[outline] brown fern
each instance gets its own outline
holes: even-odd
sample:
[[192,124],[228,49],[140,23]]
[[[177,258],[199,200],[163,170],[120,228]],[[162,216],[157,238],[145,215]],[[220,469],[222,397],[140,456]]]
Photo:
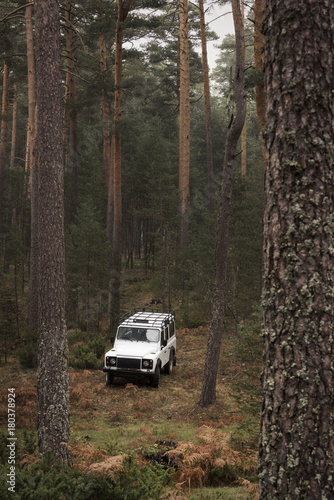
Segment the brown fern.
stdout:
[[93,473],[95,475],[101,475],[106,477],[110,477],[114,481],[115,475],[119,472],[123,472],[124,470],[123,463],[126,456],[124,455],[120,455],[116,456],[109,457],[102,462],[94,463],[89,466],[86,470]]
[[225,434],[204,424],[198,431],[196,436],[199,440],[199,444],[189,443],[190,442],[178,443],[177,448],[167,451],[165,454],[170,464],[177,468],[178,472],[174,479],[178,480],[179,487],[187,485],[189,488],[197,486],[201,487],[205,484],[209,470],[212,468],[218,468],[222,469],[227,465],[231,467],[241,467],[248,472],[256,472],[257,458],[254,452],[241,452],[232,449],[230,442],[231,434]]
[[259,486],[256,484],[252,483],[249,481],[243,478],[238,478],[238,479],[237,483],[244,488],[245,488],[246,492],[250,495],[253,500],[259,500],[260,496],[259,493]]

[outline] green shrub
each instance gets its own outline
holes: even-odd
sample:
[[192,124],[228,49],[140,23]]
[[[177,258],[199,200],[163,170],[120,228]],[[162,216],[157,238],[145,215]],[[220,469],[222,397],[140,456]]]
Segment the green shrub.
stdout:
[[182,326],[186,328],[197,328],[202,325],[205,324],[205,321],[198,313],[194,312],[190,313],[189,311],[185,311],[182,315],[181,322],[182,322]]
[[[163,489],[171,479],[172,472],[161,467],[139,466],[131,455],[125,462],[124,470],[113,478],[83,473],[66,465],[55,463],[49,456],[28,468],[17,468],[15,500],[104,500],[109,497],[115,500],[158,500]],[[8,471],[6,466],[0,465],[0,498],[8,498],[8,492],[5,478]]]
[[8,449],[7,447],[8,443],[8,439],[6,435],[1,431],[0,434],[0,463],[2,464],[6,464],[8,459]]
[[256,310],[253,314],[250,319],[246,321],[244,325],[238,325],[239,342],[236,343],[235,348],[237,357],[240,361],[249,362],[261,362],[262,358],[262,339],[261,335],[262,321],[261,310]]
[[[83,343],[73,346],[70,350],[70,359],[69,363],[72,368],[81,369],[100,369],[102,366],[101,358],[105,352],[105,338],[101,335],[96,335],[87,343]],[[77,342],[82,336],[82,332],[77,330],[70,333],[69,342],[73,343],[76,339]]]
[[37,368],[37,354],[38,336],[37,331],[32,330],[28,329],[24,335],[22,339],[24,343],[24,346],[20,347],[17,351],[21,367],[24,368]]
[[74,345],[83,340],[83,334],[81,330],[77,328],[76,329],[68,330],[67,338],[69,347],[73,346]]
[[26,452],[31,455],[34,454],[35,451],[37,447],[37,436],[35,431],[28,432],[28,431],[24,429],[23,434],[23,440],[22,449]]
[[70,352],[69,363],[70,367],[77,369],[100,369],[102,366],[101,360],[97,359],[96,355],[87,344],[79,344],[73,348]]
[[99,359],[104,355],[105,351],[105,340],[103,336],[101,335],[95,335],[93,339],[89,341],[88,345],[90,349],[95,355],[97,359]]

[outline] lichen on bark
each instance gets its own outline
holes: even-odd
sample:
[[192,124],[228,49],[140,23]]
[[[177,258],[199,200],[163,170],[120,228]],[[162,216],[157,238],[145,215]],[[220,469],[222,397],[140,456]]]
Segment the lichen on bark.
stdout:
[[292,0],[267,0],[265,15],[266,42],[265,50],[266,124],[264,135],[268,161],[265,178],[266,202],[264,221],[264,275],[263,284],[264,336],[263,402],[259,459],[260,499],[331,499],[334,489],[334,447],[332,415],[334,411],[333,319],[334,315],[334,228],[333,223],[334,203],[334,172],[333,168],[334,108],[333,99],[334,77],[331,48],[334,43],[334,23],[334,4],[328,1],[303,0],[297,4]]

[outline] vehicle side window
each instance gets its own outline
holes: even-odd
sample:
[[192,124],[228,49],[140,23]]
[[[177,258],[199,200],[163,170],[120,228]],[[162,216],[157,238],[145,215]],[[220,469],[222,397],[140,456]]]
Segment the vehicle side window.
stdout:
[[170,337],[174,336],[175,332],[175,323],[173,322],[169,324],[169,337]]
[[161,336],[161,344],[163,344],[163,341],[168,339],[168,327],[164,327],[163,329],[162,327]]

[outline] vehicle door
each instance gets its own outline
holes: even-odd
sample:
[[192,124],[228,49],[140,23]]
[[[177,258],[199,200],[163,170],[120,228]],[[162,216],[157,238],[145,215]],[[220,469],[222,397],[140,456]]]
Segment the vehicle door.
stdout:
[[175,327],[175,322],[173,321],[169,324],[168,329],[169,327],[168,341],[168,345],[171,350],[174,346],[174,351],[176,351],[176,346]]
[[161,356],[162,366],[164,366],[169,360],[169,354],[168,335],[168,325],[167,327],[163,327],[161,333]]

